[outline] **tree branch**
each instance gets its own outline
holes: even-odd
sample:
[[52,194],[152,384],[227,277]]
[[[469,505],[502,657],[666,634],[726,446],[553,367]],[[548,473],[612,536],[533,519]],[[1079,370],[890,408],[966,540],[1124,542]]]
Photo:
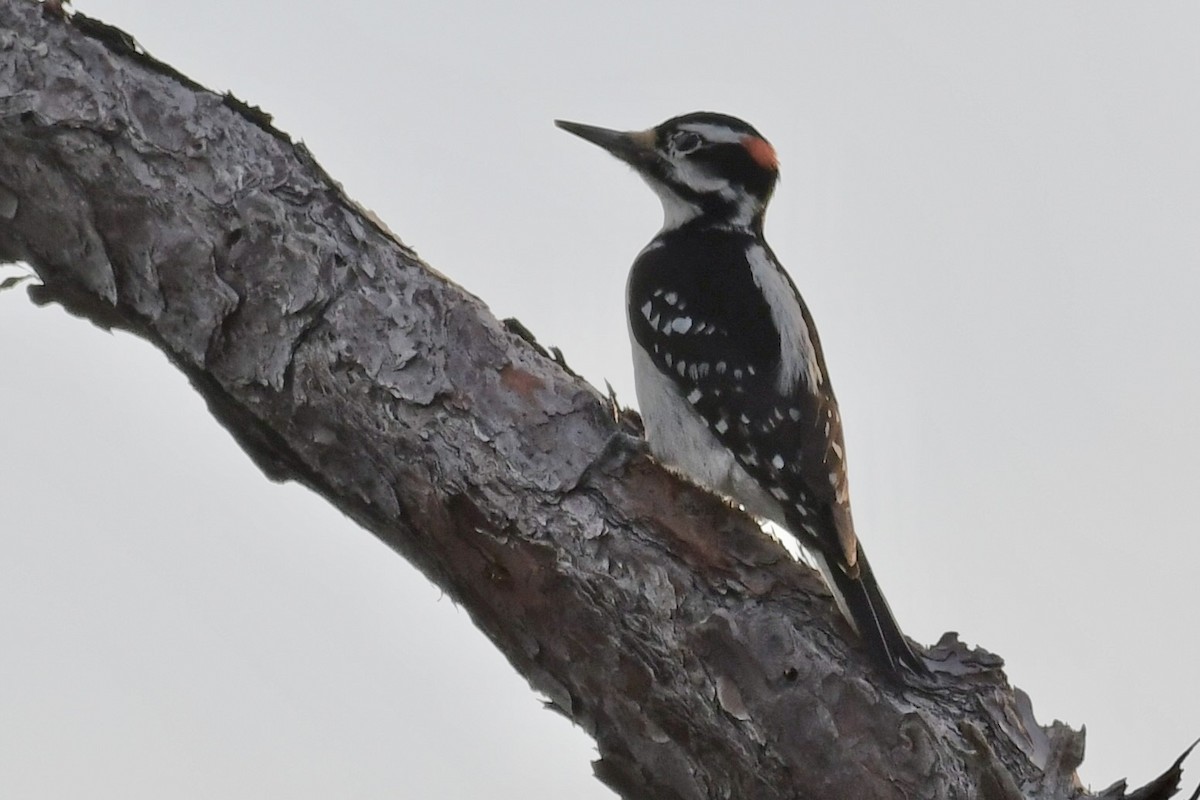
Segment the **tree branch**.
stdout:
[[[735,509],[666,473],[630,444],[604,397],[491,316],[484,304],[423,263],[384,226],[349,200],[302,145],[293,143],[259,111],[204,89],[139,51],[127,35],[77,14],[69,19],[28,0],[0,0],[0,259],[28,261],[44,283],[30,292],[39,303],[56,302],[101,326],[122,328],[150,340],[187,374],[214,413],[270,478],[307,484],[415,564],[457,601],[538,692],[597,739],[599,777],[623,796],[640,800],[722,798],[1063,798],[1083,796],[1073,774],[1082,758],[1083,736],[1062,725],[1037,726],[1027,697],[1008,686],[997,658],[963,648],[951,634],[930,651],[942,668],[928,686],[882,683],[835,612],[819,580]],[[1094,797],[1157,800],[1177,792],[1181,760],[1140,793],[1127,794],[1123,782]]]

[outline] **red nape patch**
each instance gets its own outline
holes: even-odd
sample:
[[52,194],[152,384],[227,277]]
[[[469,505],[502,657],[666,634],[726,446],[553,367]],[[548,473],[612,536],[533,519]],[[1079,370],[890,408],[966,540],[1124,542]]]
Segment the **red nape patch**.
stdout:
[[778,170],[778,158],[773,146],[763,139],[755,136],[746,136],[741,139],[742,144],[756,163],[765,169]]

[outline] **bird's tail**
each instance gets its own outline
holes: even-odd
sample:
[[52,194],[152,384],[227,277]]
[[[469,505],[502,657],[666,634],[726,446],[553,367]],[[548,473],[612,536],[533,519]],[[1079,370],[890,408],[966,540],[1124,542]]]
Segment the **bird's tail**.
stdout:
[[860,544],[858,552],[858,576],[853,578],[837,565],[828,563],[822,553],[814,554],[842,612],[853,625],[866,646],[872,659],[890,673],[899,673],[901,666],[916,674],[927,674],[929,670],[925,662],[914,651],[898,625],[877,582]]

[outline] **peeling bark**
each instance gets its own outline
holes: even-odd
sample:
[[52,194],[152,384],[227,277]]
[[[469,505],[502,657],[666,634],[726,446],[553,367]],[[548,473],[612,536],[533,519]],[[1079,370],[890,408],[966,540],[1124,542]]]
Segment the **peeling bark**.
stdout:
[[1034,719],[1028,698],[1008,685],[999,658],[963,647],[951,633],[929,651],[940,669],[929,683],[897,686],[874,673],[813,572],[794,562],[746,516],[665,472],[634,447],[603,396],[492,317],[483,303],[434,270],[346,196],[303,147],[275,129],[263,113],[206,90],[139,51],[127,34],[26,0],[0,0],[0,259],[28,261],[43,283],[30,291],[38,303],[56,302],[99,325],[126,329],[156,344],[185,372],[215,414],[270,478],[307,484],[407,558],[455,599],[538,692],[598,741],[597,775],[623,797],[641,800],[820,798],[1168,798],[1177,792],[1182,757],[1160,779],[1132,794],[1122,782],[1097,795],[1084,794],[1075,777],[1084,736],[1058,723],[1043,729]]

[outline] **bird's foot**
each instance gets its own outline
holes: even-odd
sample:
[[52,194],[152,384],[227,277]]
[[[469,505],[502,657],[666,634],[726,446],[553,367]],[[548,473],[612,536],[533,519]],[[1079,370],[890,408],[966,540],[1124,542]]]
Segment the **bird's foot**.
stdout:
[[601,449],[579,476],[571,488],[586,484],[595,473],[612,473],[623,469],[636,458],[649,454],[649,446],[645,439],[618,429],[611,434]]

